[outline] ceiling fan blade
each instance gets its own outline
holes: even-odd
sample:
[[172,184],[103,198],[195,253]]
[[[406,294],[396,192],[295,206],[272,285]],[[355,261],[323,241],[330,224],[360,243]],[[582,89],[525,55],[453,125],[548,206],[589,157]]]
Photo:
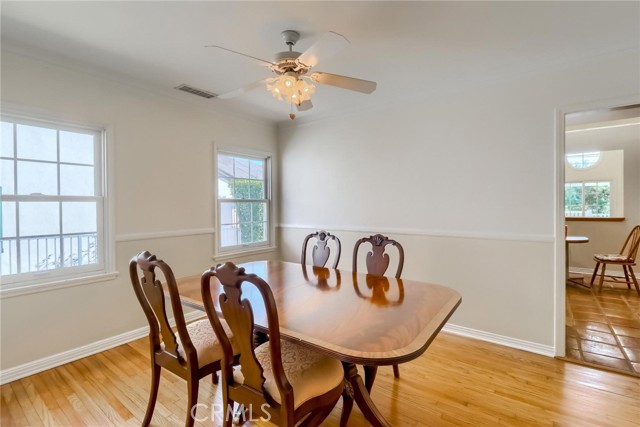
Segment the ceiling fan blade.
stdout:
[[342,35],[331,31],[326,33],[322,36],[302,54],[297,59],[304,64],[310,67],[316,66],[319,58],[325,58],[335,54],[351,43]]
[[229,99],[238,96],[247,92],[255,89],[261,86],[265,86],[267,81],[271,78],[266,78],[252,83],[243,87],[218,95],[217,98],[222,99]]
[[259,61],[271,66],[275,64],[272,62],[246,54],[226,48],[221,46],[215,45],[207,45],[204,47],[208,47],[215,48],[223,50],[240,55]]
[[297,104],[297,110],[300,111],[306,111],[314,107],[311,101],[309,100],[301,102],[298,106]]
[[376,82],[327,73],[321,72],[315,72],[310,75],[311,80],[317,83],[329,85],[362,93],[369,94],[376,90],[377,84]]

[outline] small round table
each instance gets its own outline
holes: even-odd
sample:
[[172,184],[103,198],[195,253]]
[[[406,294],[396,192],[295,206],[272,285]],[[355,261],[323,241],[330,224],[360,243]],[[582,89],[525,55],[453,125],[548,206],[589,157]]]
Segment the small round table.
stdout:
[[574,284],[585,287],[590,288],[591,286],[584,283],[584,277],[571,278],[569,270],[569,243],[589,243],[589,238],[585,236],[565,236],[566,256],[566,263],[565,267],[566,275],[566,280],[567,284]]

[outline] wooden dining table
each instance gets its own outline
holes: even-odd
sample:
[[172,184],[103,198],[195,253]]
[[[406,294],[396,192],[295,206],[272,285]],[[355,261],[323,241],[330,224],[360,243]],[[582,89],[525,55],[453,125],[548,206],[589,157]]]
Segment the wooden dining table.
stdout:
[[[264,279],[270,286],[275,299],[279,317],[281,338],[297,343],[338,359],[343,363],[346,383],[341,426],[345,425],[354,401],[371,424],[377,427],[390,426],[374,404],[355,365],[379,366],[396,364],[412,360],[422,355],[461,302],[461,294],[444,286],[416,281],[329,269],[279,261],[257,261],[240,264],[249,273],[253,273]],[[183,304],[204,311],[199,275],[176,279]],[[244,286],[243,297],[249,300],[253,309],[256,331],[267,332],[267,319],[261,296],[253,286]],[[212,296],[216,306],[223,286],[212,283]]]
[[582,276],[573,279],[570,275],[569,264],[569,248],[570,244],[583,243],[589,243],[589,238],[585,236],[573,236],[569,235],[565,237],[565,276],[567,284],[574,284],[585,287],[590,288],[591,286],[585,284],[583,276]]

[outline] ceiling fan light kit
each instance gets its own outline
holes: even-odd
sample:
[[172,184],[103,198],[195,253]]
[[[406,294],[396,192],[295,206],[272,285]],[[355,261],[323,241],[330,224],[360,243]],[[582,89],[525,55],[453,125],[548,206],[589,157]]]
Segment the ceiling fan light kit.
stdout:
[[219,96],[220,99],[226,99],[245,92],[261,85],[266,81],[266,89],[277,99],[288,103],[291,107],[290,119],[294,120],[293,105],[300,111],[305,111],[312,108],[311,97],[315,91],[315,83],[319,83],[368,94],[372,93],[376,89],[377,83],[328,73],[316,72],[306,76],[310,69],[318,63],[318,56],[329,56],[344,48],[349,42],[345,37],[334,32],[329,32],[324,35],[303,53],[293,51],[293,47],[300,38],[300,34],[292,30],[286,30],[281,33],[283,40],[290,50],[277,53],[274,62],[270,62],[216,45],[206,46],[218,48],[265,62],[268,68],[278,76],[265,79],[247,86]]

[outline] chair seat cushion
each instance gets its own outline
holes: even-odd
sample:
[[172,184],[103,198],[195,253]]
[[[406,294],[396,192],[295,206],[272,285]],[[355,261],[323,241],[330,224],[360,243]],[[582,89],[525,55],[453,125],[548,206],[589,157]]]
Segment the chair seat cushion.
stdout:
[[[294,395],[294,407],[297,408],[308,400],[324,394],[338,386],[344,380],[344,371],[340,361],[293,343],[282,340],[281,345],[282,362],[285,374],[293,389]],[[266,390],[276,402],[281,403],[281,397],[274,380],[274,375],[272,369],[270,343],[266,342],[255,349],[255,355],[264,371],[265,382],[264,386]],[[245,381],[241,371],[238,366],[234,371],[234,381],[241,384]]]
[[[197,352],[198,358],[198,367],[200,368],[214,362],[222,359],[222,348],[219,343],[211,324],[208,319],[204,319],[186,325],[191,340]],[[229,327],[225,321],[221,319],[222,325],[228,337],[232,340],[233,335]],[[178,346],[178,352],[181,357],[186,357],[180,338],[176,335]]]
[[619,254],[598,254],[594,255],[594,260],[601,262],[616,263],[624,263],[631,262],[631,261],[627,256]]

